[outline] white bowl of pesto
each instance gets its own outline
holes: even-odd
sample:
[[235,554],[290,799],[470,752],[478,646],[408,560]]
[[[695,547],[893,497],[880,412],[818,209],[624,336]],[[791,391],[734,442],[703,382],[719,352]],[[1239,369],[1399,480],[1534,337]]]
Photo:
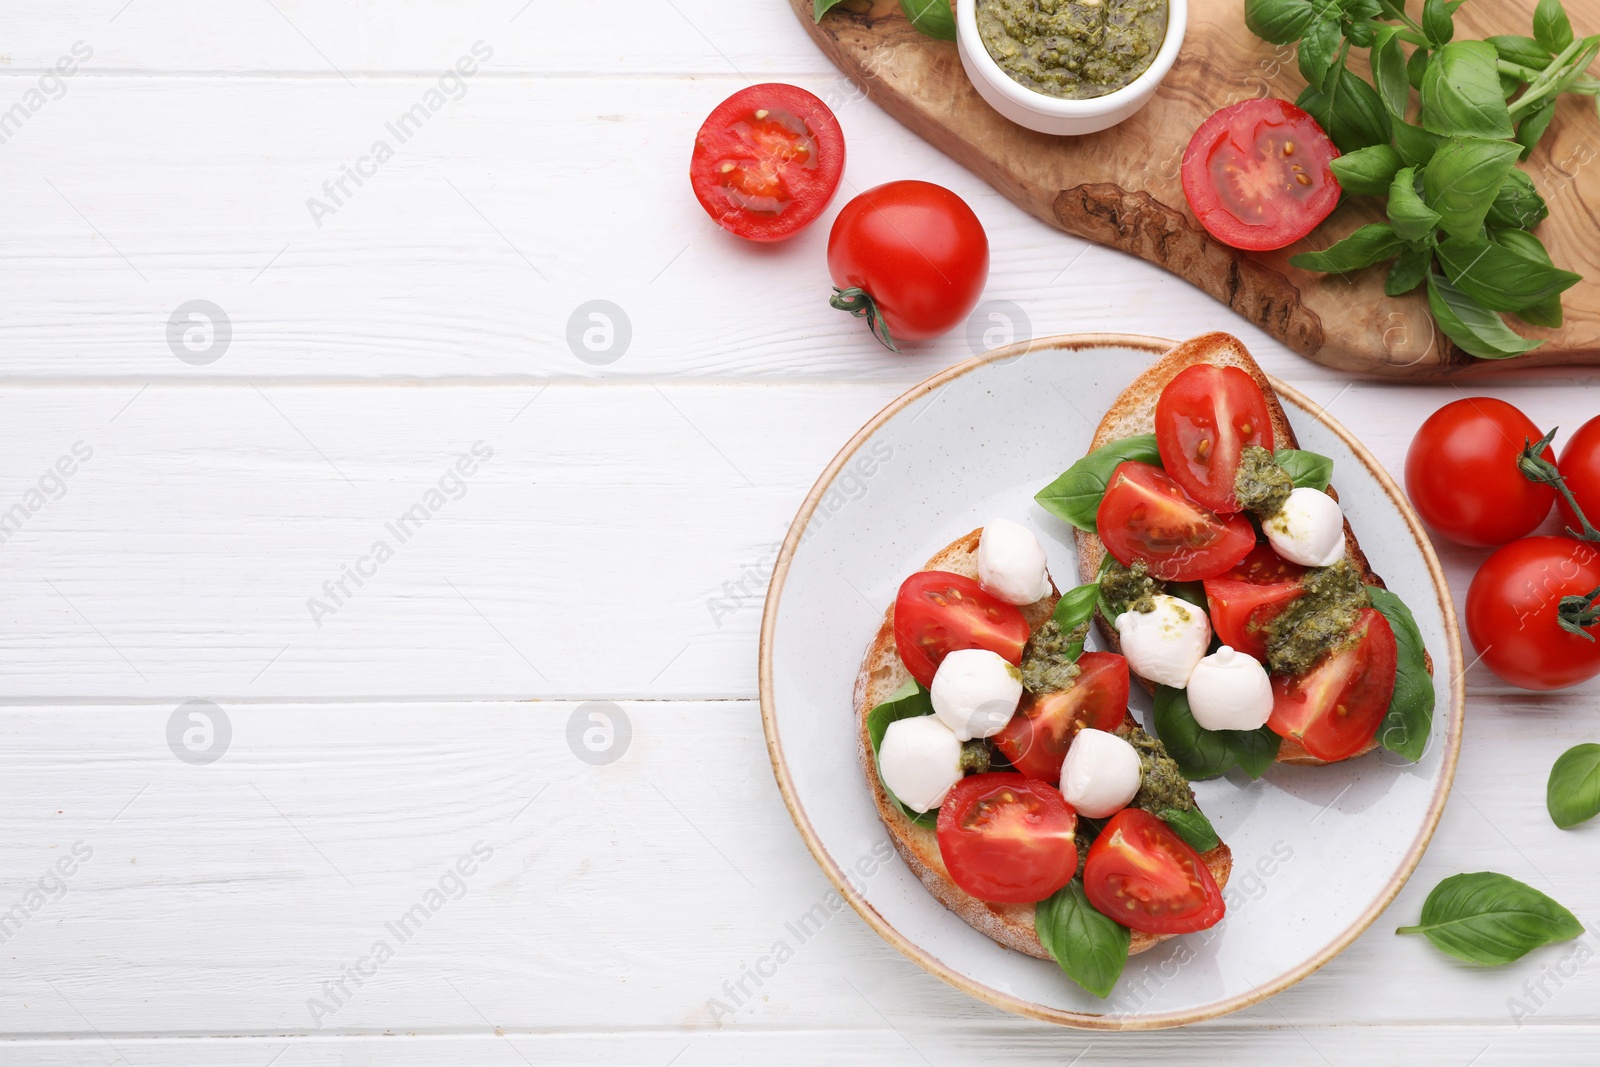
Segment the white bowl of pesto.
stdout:
[[1106,129],[1129,118],[1147,103],[1177,58],[1186,29],[1189,0],[956,0],[957,42],[962,64],[981,97],[1003,116],[1032,130],[1054,135],[1083,135]]

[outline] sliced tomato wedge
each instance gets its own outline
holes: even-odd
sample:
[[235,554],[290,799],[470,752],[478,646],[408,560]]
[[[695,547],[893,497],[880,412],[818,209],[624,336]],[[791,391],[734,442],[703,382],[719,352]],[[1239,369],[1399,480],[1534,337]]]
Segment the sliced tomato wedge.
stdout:
[[1213,630],[1222,643],[1266,663],[1268,638],[1266,626],[1304,592],[1304,585],[1298,580],[1261,584],[1224,578],[1207,579],[1204,583]]
[[1114,733],[1126,717],[1130,682],[1128,663],[1121,655],[1101,652],[1084,652],[1077,661],[1080,671],[1071,689],[1044,694],[1026,693],[1017,713],[992,740],[1019,773],[1054,784],[1059,781],[1066,752],[1077,732],[1086,727]]
[[1265,395],[1250,375],[1237,367],[1196,364],[1182,371],[1169,382],[1156,403],[1155,416],[1157,443],[1164,470],[1197,502],[1222,515],[1241,511],[1235,490],[1235,480],[1244,448],[1257,445],[1272,452],[1275,443]]
[[1084,872],[1084,888],[1089,901],[1097,910],[1131,929],[1155,935],[1189,933],[1214,926],[1225,914],[1225,903],[1217,883],[1199,854],[1160,818],[1139,808],[1124,808],[1111,818],[1089,849]]
[[1014,772],[993,772],[968,776],[950,790],[939,811],[936,830],[940,853],[953,881],[962,890],[982,900],[1004,903],[1034,902],[1045,899],[1064,887],[1076,873],[1078,856],[1075,839],[1076,813],[1055,787]]
[[1301,579],[1306,572],[1306,567],[1286,560],[1279,556],[1268,542],[1262,541],[1241,561],[1220,576],[1226,579],[1262,584],[1270,584]]
[[1255,547],[1255,532],[1247,518],[1237,514],[1224,518],[1193,500],[1175,480],[1159,467],[1132,460],[1121,463],[1112,474],[1097,512],[1097,532],[1111,555],[1126,566],[1142,559],[1152,577],[1167,581],[1194,581],[1216,576],[1237,564]]
[[810,224],[823,212],[839,187],[845,161],[845,142],[837,118],[822,100],[798,86],[767,82],[739,90],[713,110],[697,134],[690,165],[690,181],[697,199],[717,224],[740,237],[761,243],[786,239]]
[[972,578],[944,571],[923,571],[912,575],[901,585],[894,608],[893,632],[900,658],[914,678],[925,687],[931,686],[938,666],[949,652],[962,649],[981,648],[993,651],[1014,665],[1020,664],[1029,633],[1028,624],[1018,608],[987,593]]
[[1299,742],[1311,756],[1324,761],[1339,761],[1355,754],[1376,735],[1389,707],[1396,681],[1397,647],[1391,626],[1380,612],[1365,607],[1358,616],[1352,640],[1325,657],[1301,675],[1273,677],[1274,708],[1267,724],[1278,735]]

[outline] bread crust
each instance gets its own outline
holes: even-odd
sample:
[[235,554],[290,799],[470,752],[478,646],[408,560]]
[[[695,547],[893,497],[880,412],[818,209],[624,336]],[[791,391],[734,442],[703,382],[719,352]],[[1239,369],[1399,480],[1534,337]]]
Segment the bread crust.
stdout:
[[[1282,447],[1299,448],[1297,437],[1267,376],[1237,337],[1216,331],[1180,343],[1128,385],[1102,419],[1091,442],[1090,451],[1116,440],[1154,431],[1155,404],[1168,383],[1182,371],[1200,363],[1236,367],[1251,376],[1266,399],[1275,440]],[[1082,582],[1094,581],[1107,550],[1097,535],[1075,529],[1079,577]],[[1387,588],[1382,578],[1374,572],[1347,519],[1343,526],[1347,553],[1362,574],[1364,583]],[[1298,742],[1285,738],[1280,745],[1277,762],[1298,765],[1325,765],[1329,762],[1312,757]],[[1112,624],[1096,613],[1096,628],[1110,649],[1120,651],[1120,640]],[[1380,747],[1375,736],[1361,750],[1346,759],[1355,759]],[[1428,673],[1433,674],[1432,657],[1424,650]],[[1337,490],[1330,484],[1327,493],[1337,501]],[[1153,692],[1153,685],[1139,677],[1140,683]]]
[[[911,676],[899,659],[893,635],[893,608],[891,604],[867,652],[857,676],[853,699],[858,725],[858,759],[880,817],[899,855],[932,895],[965,922],[1003,946],[1042,959],[1052,959],[1035,932],[1035,905],[986,902],[967,894],[952,882],[940,855],[935,831],[912,822],[892,803],[878,776],[867,726],[868,712],[899,689]],[[976,556],[981,527],[953,542],[929,559],[923,570],[942,570],[977,578]],[[1226,886],[1232,867],[1232,853],[1225,843],[1201,855],[1220,888]],[[1032,631],[1053,612],[1059,593],[1053,585],[1051,595],[1021,609]],[[1143,952],[1173,935],[1155,936],[1133,930],[1129,953]]]

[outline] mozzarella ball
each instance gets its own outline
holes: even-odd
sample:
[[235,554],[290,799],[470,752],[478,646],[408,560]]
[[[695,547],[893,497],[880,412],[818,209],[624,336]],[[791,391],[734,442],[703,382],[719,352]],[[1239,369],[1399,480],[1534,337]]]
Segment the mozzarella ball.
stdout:
[[1205,655],[1211,636],[1210,620],[1199,607],[1167,594],[1154,594],[1155,609],[1149,612],[1126,611],[1116,619],[1122,652],[1133,672],[1152,682],[1178,688],[1186,686],[1195,667]]
[[1061,791],[1064,797],[1081,815],[1091,818],[1105,818],[1126,807],[1136,794],[1142,782],[1142,771],[1138,753],[1130,743],[1114,734],[1090,728],[1079,730],[1068,751],[1062,768]]
[[961,761],[962,742],[935,716],[922,715],[898,720],[888,726],[878,752],[878,766],[883,783],[905,806],[924,813],[938,807],[948,792],[963,776]]
[[993,519],[982,529],[977,556],[977,567],[980,586],[998,598],[1014,605],[1032,604],[1047,595],[1051,590],[1045,550],[1032,532],[1020,524],[1004,519]]
[[1273,548],[1282,558],[1304,566],[1321,567],[1331,566],[1344,556],[1345,546],[1342,511],[1338,503],[1325,493],[1313,488],[1302,487],[1294,489],[1281,509],[1262,522],[1262,528]]
[[1203,658],[1190,675],[1187,692],[1188,702],[1196,722],[1206,730],[1255,730],[1266,723],[1273,709],[1273,693],[1267,671],[1254,657],[1223,645],[1217,652]]
[[1015,713],[1022,695],[1023,687],[1019,669],[994,652],[984,649],[965,649],[948,653],[938,667],[930,689],[931,701],[937,716],[962,741],[988,737],[1000,731]]

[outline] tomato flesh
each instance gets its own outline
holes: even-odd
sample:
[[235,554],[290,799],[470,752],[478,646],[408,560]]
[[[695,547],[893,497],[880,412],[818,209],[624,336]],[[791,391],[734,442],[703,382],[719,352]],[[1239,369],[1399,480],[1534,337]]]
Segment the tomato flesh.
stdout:
[[1253,583],[1220,577],[1204,581],[1210,617],[1214,632],[1220,641],[1237,651],[1247,653],[1265,665],[1268,658],[1268,634],[1265,627],[1305,591],[1302,582]]
[[1222,515],[1242,510],[1235,491],[1235,479],[1244,449],[1255,445],[1273,451],[1274,436],[1265,395],[1249,374],[1239,368],[1197,364],[1177,374],[1159,396],[1155,411],[1156,436],[1163,468],[1197,502]]
[[1076,873],[1078,855],[1075,841],[1076,813],[1053,785],[1012,772],[995,772],[969,776],[953,787],[940,808],[936,828],[939,850],[952,880],[960,889],[982,900],[1003,903],[1033,902],[1045,899],[1064,887]]
[[1281,558],[1268,542],[1262,541],[1240,562],[1220,576],[1225,579],[1260,584],[1270,584],[1300,580],[1308,568]]
[[975,580],[962,575],[939,571],[923,571],[912,575],[901,585],[894,608],[893,630],[900,659],[915,679],[925,687],[930,687],[939,664],[949,652],[962,649],[981,648],[995,652],[1014,665],[1020,664],[1030,630],[1020,610],[983,590]]
[[1054,784],[1059,782],[1064,759],[1073,738],[1080,729],[1091,728],[1114,733],[1126,716],[1130,682],[1128,663],[1121,655],[1101,652],[1083,652],[1077,662],[1081,670],[1072,687],[1064,691],[1044,694],[1026,693],[1018,711],[992,741],[1019,773]]
[[1273,676],[1274,706],[1267,725],[1280,736],[1297,741],[1312,757],[1329,762],[1345,759],[1355,754],[1375,736],[1389,708],[1396,681],[1397,649],[1393,631],[1383,615],[1371,607],[1361,610],[1353,632],[1355,636],[1298,676]]
[[758,242],[778,241],[794,235],[821,215],[838,187],[845,161],[844,138],[836,118],[824,102],[800,87],[778,83],[751,86],[730,96],[711,113],[697,135],[690,166],[691,186],[704,209],[720,226],[741,237]]
[[1203,227],[1221,242],[1236,248],[1252,250],[1280,249],[1306,236],[1337,207],[1341,191],[1329,164],[1340,153],[1313,117],[1295,105],[1272,98],[1252,98],[1219,110],[1200,126],[1186,149],[1181,171],[1185,196]]
[[1201,857],[1161,819],[1141,809],[1129,807],[1112,816],[1089,849],[1084,872],[1084,890],[1092,906],[1126,927],[1154,935],[1189,933],[1214,926],[1225,914],[1225,903],[1217,883]]
[[[1593,544],[1556,536],[1522,538],[1497,550],[1481,566],[1470,585],[1465,608],[1467,630],[1472,643],[1486,666],[1504,681],[1525,689],[1544,691],[1566,688],[1600,674],[1600,641],[1588,640],[1559,626],[1559,605],[1563,597],[1585,597],[1600,586],[1600,553]],[[1600,638],[1600,627],[1587,627],[1590,633]]]
[[1123,462],[1114,470],[1097,512],[1097,532],[1110,554],[1126,566],[1142,559],[1152,577],[1167,581],[1195,581],[1215,576],[1239,563],[1256,546],[1254,529],[1246,518],[1237,514],[1223,518],[1190,498],[1176,481],[1159,467],[1132,460]]
[[[1553,487],[1528,481],[1516,464],[1524,445],[1541,440],[1542,432],[1524,413],[1509,403],[1490,397],[1469,397],[1445,405],[1428,417],[1418,430],[1406,456],[1405,481],[1407,493],[1420,516],[1433,530],[1459,543],[1475,546],[1501,545],[1531,533],[1548,515],[1557,495]],[[1547,447],[1542,456],[1554,464],[1555,452]]]

